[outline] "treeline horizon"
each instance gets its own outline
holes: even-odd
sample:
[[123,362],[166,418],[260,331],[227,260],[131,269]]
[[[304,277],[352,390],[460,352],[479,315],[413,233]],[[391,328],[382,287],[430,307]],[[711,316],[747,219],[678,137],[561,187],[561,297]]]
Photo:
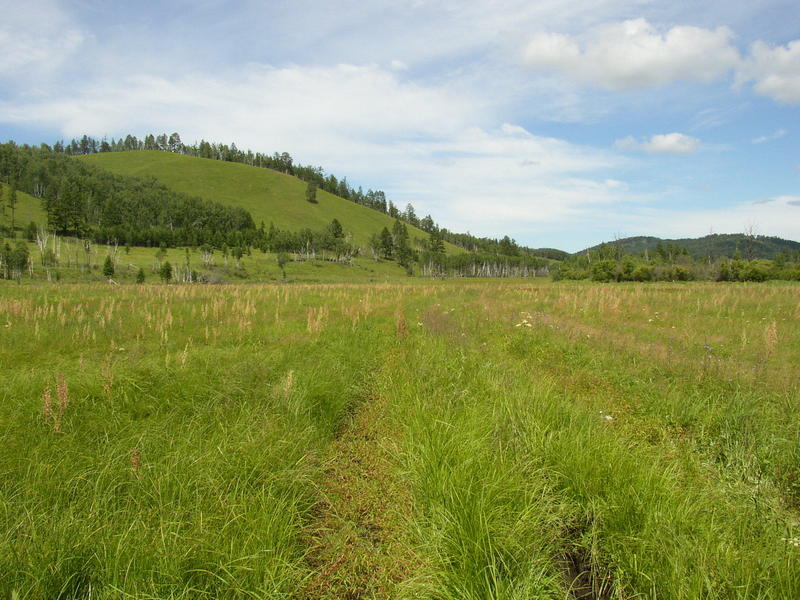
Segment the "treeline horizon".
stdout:
[[639,253],[628,252],[621,243],[605,243],[583,253],[571,256],[559,264],[553,272],[553,280],[589,280],[603,282],[691,281],[696,280],[742,282],[746,281],[761,282],[771,280],[800,281],[800,250],[778,252],[773,259],[744,258],[738,249],[732,257],[720,256],[715,259],[692,256],[688,249],[674,243],[658,243],[654,251],[645,250]]

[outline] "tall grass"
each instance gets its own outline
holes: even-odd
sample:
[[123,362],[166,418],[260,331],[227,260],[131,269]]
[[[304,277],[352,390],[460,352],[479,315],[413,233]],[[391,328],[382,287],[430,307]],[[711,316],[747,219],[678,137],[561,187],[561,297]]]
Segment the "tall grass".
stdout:
[[[55,298],[5,295],[3,313],[11,322],[3,351],[3,406],[0,410],[0,589],[4,598],[13,591],[21,598],[140,597],[282,597],[299,589],[308,574],[300,534],[317,499],[316,487],[324,456],[338,424],[361,391],[358,384],[370,370],[382,339],[370,330],[352,330],[350,324],[320,324],[313,337],[306,331],[305,314],[294,291],[230,289],[219,295],[206,290],[172,289],[96,291],[56,291]],[[57,374],[59,391],[52,396],[49,420],[43,412],[42,396]],[[321,300],[311,290],[300,302],[314,305]],[[276,322],[272,306],[279,304],[282,312]],[[59,412],[68,385],[69,403]]]
[[[800,449],[796,363],[800,356],[797,286],[692,285],[610,286],[580,284],[447,282],[431,285],[245,286],[4,286],[0,293],[0,598],[307,598],[334,569],[392,569],[392,556],[405,562],[376,581],[406,598],[679,598],[800,598],[800,521],[797,516]],[[381,506],[364,455],[380,447],[380,477],[399,506],[381,536],[363,527],[379,526],[382,516],[366,519],[342,482],[353,481],[367,508]],[[311,560],[308,534],[347,517],[340,529],[365,540],[362,544],[318,547],[336,541],[317,534]],[[337,592],[359,598],[366,574],[336,571]],[[341,555],[385,545],[386,530],[396,533],[403,543],[371,560]]]
[[685,598],[791,598],[800,595],[799,553],[789,541],[792,523],[779,508],[761,503],[733,488],[703,463],[703,455],[642,443],[619,430],[614,419],[582,407],[549,376],[513,358],[486,355],[482,349],[423,338],[407,351],[402,372],[394,373],[386,389],[405,410],[395,418],[408,422],[409,447],[405,464],[416,500],[420,544],[429,550],[434,581],[429,595],[444,598],[557,597],[572,577],[567,562],[576,560],[587,573],[585,586],[620,597]]

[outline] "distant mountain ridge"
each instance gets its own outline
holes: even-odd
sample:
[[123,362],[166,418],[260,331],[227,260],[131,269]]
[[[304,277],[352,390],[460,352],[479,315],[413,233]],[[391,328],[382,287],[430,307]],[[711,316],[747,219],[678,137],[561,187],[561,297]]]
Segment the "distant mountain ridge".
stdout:
[[[693,258],[709,258],[734,257],[738,250],[740,257],[748,259],[772,259],[781,252],[800,252],[800,242],[785,239],[773,236],[748,235],[741,233],[735,234],[712,234],[698,238],[667,239],[649,236],[638,236],[621,239],[605,243],[612,245],[620,245],[624,253],[637,254],[656,252],[660,243],[662,247],[675,246],[686,249]],[[599,244],[574,253],[578,255],[597,250],[604,244]]]

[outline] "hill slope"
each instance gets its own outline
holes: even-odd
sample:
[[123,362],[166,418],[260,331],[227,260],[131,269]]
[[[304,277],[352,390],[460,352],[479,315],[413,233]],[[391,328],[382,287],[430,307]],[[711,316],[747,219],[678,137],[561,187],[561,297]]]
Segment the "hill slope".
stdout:
[[[143,150],[139,151],[99,153],[79,157],[89,163],[117,174],[144,177],[153,177],[173,190],[232,206],[239,206],[250,212],[256,224],[263,221],[267,227],[272,221],[277,228],[295,231],[305,228],[321,230],[335,218],[340,221],[345,230],[352,233],[354,243],[366,248],[372,233],[379,233],[385,226],[391,230],[394,220],[385,214],[359,205],[321,190],[317,191],[317,204],[305,201],[306,183],[292,176],[268,169],[253,167],[248,165],[187,156],[168,152]],[[411,238],[428,239],[428,233],[408,225]],[[447,253],[458,253],[464,251],[447,243]]]
[[[17,204],[15,214],[15,224],[17,229],[25,228],[32,221],[43,227],[47,224],[47,215],[42,207],[42,203],[40,199],[18,190],[17,193]],[[3,207],[0,211],[0,225],[7,227],[11,225],[11,211],[7,204],[7,197],[9,186],[0,182],[0,190],[2,190],[2,201]]]
[[[638,254],[655,251],[659,243],[663,245],[672,244],[685,248],[694,258],[711,257],[733,257],[738,249],[743,258],[754,258],[773,259],[777,253],[786,251],[793,252],[800,251],[800,242],[788,240],[776,237],[760,236],[748,236],[744,234],[712,234],[699,238],[665,239],[656,237],[640,236],[621,239],[610,243],[622,246],[624,252]],[[599,249],[600,244],[576,253],[581,254]]]

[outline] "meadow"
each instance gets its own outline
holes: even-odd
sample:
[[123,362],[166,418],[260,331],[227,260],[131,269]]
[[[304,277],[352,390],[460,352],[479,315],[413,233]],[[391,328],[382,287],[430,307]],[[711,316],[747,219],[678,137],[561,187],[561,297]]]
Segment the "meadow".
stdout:
[[343,598],[529,599],[533,598],[792,599],[800,597],[800,286],[793,284],[652,283],[603,284],[541,280],[391,282],[362,284],[143,285],[3,283],[0,287],[0,599]]

